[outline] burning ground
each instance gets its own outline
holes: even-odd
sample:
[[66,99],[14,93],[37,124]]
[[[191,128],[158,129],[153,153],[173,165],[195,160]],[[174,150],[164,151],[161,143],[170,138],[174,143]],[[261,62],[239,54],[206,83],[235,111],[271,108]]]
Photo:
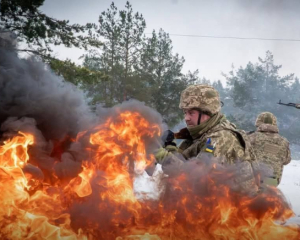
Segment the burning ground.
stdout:
[[300,234],[298,225],[283,225],[286,220],[293,216],[292,211],[282,195],[276,188],[268,188],[256,196],[250,196],[234,191],[232,179],[237,178],[239,165],[227,167],[218,164],[209,158],[189,160],[179,169],[171,167],[169,176],[162,176],[160,189],[161,193],[157,200],[135,195],[134,187],[134,179],[144,173],[145,169],[153,164],[154,160],[153,152],[160,144],[159,140],[162,129],[162,120],[158,113],[140,103],[132,101],[110,109],[98,109],[96,115],[90,112],[82,93],[55,76],[40,63],[34,59],[20,60],[15,53],[0,49],[0,118],[2,135],[0,149],[0,207],[0,239],[170,239],[300,239]]

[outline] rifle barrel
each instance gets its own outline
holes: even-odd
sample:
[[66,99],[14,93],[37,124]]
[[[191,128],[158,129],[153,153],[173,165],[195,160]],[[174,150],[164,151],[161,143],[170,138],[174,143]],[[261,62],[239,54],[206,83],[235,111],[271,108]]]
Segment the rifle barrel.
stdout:
[[281,100],[278,102],[278,104],[287,106],[296,107],[297,109],[297,104],[293,103],[289,103],[285,104],[287,103],[282,103]]

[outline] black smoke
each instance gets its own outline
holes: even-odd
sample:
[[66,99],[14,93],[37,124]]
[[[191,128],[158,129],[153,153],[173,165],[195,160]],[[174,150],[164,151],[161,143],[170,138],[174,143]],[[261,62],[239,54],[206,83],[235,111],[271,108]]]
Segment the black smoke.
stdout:
[[4,122],[8,117],[14,117],[18,118],[27,117],[35,119],[37,126],[43,133],[45,139],[60,139],[67,135],[76,135],[77,132],[91,124],[94,117],[85,101],[84,94],[73,85],[65,81],[61,78],[53,74],[47,66],[33,57],[26,59],[20,59],[15,51],[5,49],[0,47],[0,124]]

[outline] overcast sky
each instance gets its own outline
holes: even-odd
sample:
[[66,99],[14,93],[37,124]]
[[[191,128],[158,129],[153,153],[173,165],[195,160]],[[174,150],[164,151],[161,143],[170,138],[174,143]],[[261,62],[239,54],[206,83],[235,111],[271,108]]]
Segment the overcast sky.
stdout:
[[[199,69],[200,76],[213,80],[224,80],[220,72],[229,73],[232,63],[236,68],[246,65],[249,61],[256,62],[259,56],[263,58],[268,49],[274,54],[275,64],[282,64],[281,75],[293,73],[300,78],[300,4],[300,0],[173,0],[131,0],[133,11],[142,13],[146,21],[147,26],[146,33],[151,33],[154,28],[157,32],[161,28],[170,35],[173,42],[174,52],[185,58],[184,71]],[[99,14],[108,8],[112,1],[108,0],[46,0],[41,10],[50,16],[60,19],[68,19],[72,23],[98,22]],[[268,38],[295,39],[299,41],[277,41],[247,40],[172,36],[172,34],[221,36],[249,38]],[[78,57],[83,53],[75,49],[67,49],[60,47],[57,51],[57,56],[62,59],[69,58],[79,63]],[[124,8],[126,0],[115,0],[115,4],[119,10]]]

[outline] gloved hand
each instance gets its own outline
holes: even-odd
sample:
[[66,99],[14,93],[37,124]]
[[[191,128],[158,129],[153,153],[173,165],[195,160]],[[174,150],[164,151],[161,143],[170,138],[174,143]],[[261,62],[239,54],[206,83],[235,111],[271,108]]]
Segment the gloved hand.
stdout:
[[179,151],[178,150],[178,148],[176,146],[172,145],[168,145],[164,148],[169,152]]
[[164,143],[164,147],[168,147],[166,146],[171,145],[176,146],[176,143],[172,140],[174,140],[174,133],[170,130],[166,130],[163,134],[161,138]]
[[171,155],[173,151],[174,152],[178,151],[178,148],[176,146],[170,145],[168,145],[164,148],[162,148],[158,149],[158,150],[155,155],[156,161],[158,163],[163,164],[164,160],[165,160],[170,153]]
[[273,177],[265,177],[263,180],[263,181],[262,185],[265,186],[263,185],[273,186],[277,187],[278,185],[279,184],[277,179]]

